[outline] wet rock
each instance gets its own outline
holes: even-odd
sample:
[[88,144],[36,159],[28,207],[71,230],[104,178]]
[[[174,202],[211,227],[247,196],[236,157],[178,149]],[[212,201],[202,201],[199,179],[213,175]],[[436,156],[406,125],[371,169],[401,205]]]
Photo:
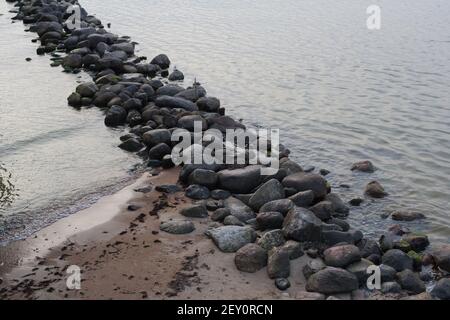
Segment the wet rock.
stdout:
[[208,213],[206,209],[203,205],[193,205],[182,209],[180,212],[180,214],[186,217],[195,218],[204,218],[208,216]]
[[365,194],[371,197],[376,198],[383,198],[388,195],[380,183],[376,181],[373,181],[366,185]]
[[366,259],[370,261],[374,264],[376,265],[380,265],[381,263],[381,255],[377,254],[372,254],[366,257]]
[[172,221],[162,222],[160,226],[160,230],[172,234],[187,234],[193,232],[195,229],[194,223],[192,221],[184,220],[170,220]]
[[229,191],[220,189],[216,189],[216,190],[211,191],[211,196],[213,199],[220,200],[224,200],[230,197],[231,195],[231,193]]
[[379,267],[380,269],[381,281],[384,282],[390,282],[395,280],[397,272],[395,269],[387,265],[383,264],[382,263]]
[[125,123],[127,117],[127,113],[125,109],[120,106],[113,106],[107,111],[105,119],[105,125],[109,127],[113,127],[117,126],[122,125]]
[[328,189],[326,180],[321,176],[316,174],[299,172],[291,175],[284,178],[282,183],[284,187],[290,187],[295,188],[298,192],[312,190],[314,193],[316,200],[324,198],[327,194]]
[[384,252],[385,252],[394,248],[394,238],[389,234],[384,234],[386,235],[382,235],[379,240],[381,250]]
[[285,195],[283,187],[279,181],[275,179],[271,179],[265,183],[260,187],[258,189],[253,195],[250,199],[249,202],[250,207],[254,209],[254,210],[258,210],[265,204],[272,201],[282,199],[286,196]]
[[164,143],[168,145],[172,144],[171,143],[171,133],[169,130],[165,129],[154,129],[156,130],[151,130],[144,133],[143,136],[143,140],[146,145],[150,147],[156,146],[157,144]]
[[228,190],[233,193],[241,194],[245,194],[250,193],[260,184],[261,177],[260,166],[249,166],[243,169],[227,170],[223,170],[218,173],[219,182],[219,186],[224,189]]
[[289,199],[281,199],[277,200],[271,201],[265,204],[260,208],[259,212],[278,212],[282,214],[284,216],[294,207],[294,203]]
[[414,211],[401,210],[397,210],[399,211],[396,211],[391,214],[391,218],[396,221],[413,221],[415,220],[424,219],[425,217],[422,213]]
[[88,97],[92,98],[98,90],[98,88],[95,83],[91,82],[86,82],[88,83],[83,83],[77,86],[76,91],[82,97]]
[[208,211],[214,211],[220,208],[223,208],[224,206],[224,205],[223,201],[217,200],[209,200],[205,202],[205,205]]
[[350,205],[353,206],[360,206],[364,201],[363,199],[359,198],[353,198],[355,199],[351,199],[349,202]]
[[228,216],[224,218],[223,224],[226,225],[242,226],[246,225],[236,217],[231,215],[228,215]]
[[325,169],[320,169],[319,172],[322,176],[326,176],[331,173],[329,170]]
[[358,242],[358,246],[360,250],[361,254],[362,257],[365,258],[369,257],[371,255],[381,255],[381,250],[377,242],[373,240],[369,239],[363,239],[359,244]]
[[189,177],[189,183],[192,184],[196,184],[204,186],[211,189],[217,185],[218,179],[217,173],[215,171],[203,169],[197,169],[193,171]]
[[329,266],[338,267],[345,267],[353,263],[361,260],[361,256],[359,248],[353,245],[339,245],[326,249],[324,252],[324,259],[325,263]]
[[208,188],[203,186],[197,185],[190,185],[190,186],[186,188],[185,193],[186,196],[192,199],[199,200],[204,199],[208,199],[210,195],[210,192]]
[[231,213],[231,215],[235,216],[243,222],[247,222],[248,220],[256,218],[256,216],[252,209],[246,205],[241,201],[233,197],[229,197],[228,199],[224,200],[224,204],[225,208],[229,209]]
[[362,259],[359,261],[355,262],[351,264],[346,267],[346,270],[350,272],[356,276],[360,284],[363,285],[366,283],[369,276],[367,272],[368,268],[373,264],[372,262],[366,259]]
[[224,226],[208,230],[206,233],[214,242],[219,249],[224,252],[235,252],[241,248],[245,245],[249,243],[253,243],[256,239],[256,234],[254,230],[249,227],[231,226]]
[[63,67],[73,69],[82,67],[82,56],[78,54],[69,54],[63,59],[62,63]]
[[168,77],[169,81],[180,81],[184,80],[184,74],[180,71],[175,69]]
[[160,143],[150,149],[148,154],[150,159],[162,160],[164,156],[165,156],[171,153],[171,149],[167,144],[163,143]]
[[210,128],[212,129],[216,129],[224,133],[226,133],[227,128],[228,129],[246,129],[246,127],[242,124],[241,123],[236,121],[232,118],[228,116],[222,116],[211,119],[211,123]]
[[411,231],[406,227],[402,226],[398,224],[394,225],[393,225],[388,228],[388,231],[394,235],[401,236],[405,234],[411,233]]
[[156,91],[156,95],[159,96],[174,96],[180,92],[184,91],[185,89],[182,87],[178,85],[170,84],[167,85],[159,87]]
[[291,210],[290,210],[285,219],[283,225],[283,233],[287,239],[295,240],[300,242],[311,241],[316,241],[320,240],[321,236],[321,226],[322,222],[310,211],[306,209],[298,207],[295,207]]
[[406,269],[412,270],[413,266],[413,262],[411,258],[406,254],[402,251],[397,249],[391,249],[384,254],[382,258],[382,263],[389,266],[393,267],[396,271],[400,272]]
[[336,218],[332,218],[325,221],[329,224],[333,224],[339,226],[341,229],[341,231],[345,231],[345,232],[349,230],[350,229],[350,225],[345,221],[341,219]]
[[211,216],[211,218],[213,221],[217,221],[222,222],[225,218],[231,214],[229,209],[225,208],[220,208],[216,210],[215,210]]
[[423,282],[418,275],[418,274],[413,272],[413,271],[407,269],[397,273],[397,280],[403,289],[413,293],[418,294],[424,292],[426,288]]
[[318,258],[314,258],[314,259],[309,260],[305,265],[302,270],[303,274],[307,280],[311,275],[312,275],[325,268],[326,268],[326,264],[324,263],[322,259]]
[[303,256],[304,254],[302,247],[302,246],[299,242],[292,240],[287,240],[283,246],[283,249],[288,251],[289,256],[290,260],[294,260]]
[[301,166],[295,162],[289,159],[285,159],[287,160],[280,161],[280,169],[285,170],[287,174],[287,176],[297,173],[303,172],[303,170]]
[[119,148],[123,149],[123,150],[131,152],[137,152],[144,148],[145,146],[138,140],[134,138],[132,138],[122,142],[119,146]]
[[320,220],[325,221],[330,219],[334,211],[333,210],[333,206],[331,202],[327,201],[323,201],[318,203],[312,207],[309,208]]
[[402,289],[402,287],[396,282],[386,282],[381,284],[381,292],[385,294],[392,293],[400,293]]
[[289,277],[290,273],[290,263],[289,256],[288,252],[281,248],[273,248],[269,253],[267,268],[267,273],[268,271],[269,278],[273,279],[280,278],[285,278]]
[[343,269],[331,267],[327,267],[312,275],[307,281],[306,290],[326,294],[344,293],[352,291],[358,289],[358,280],[355,275]]
[[[78,93],[74,92],[66,99],[68,100],[68,104],[73,107],[80,107],[82,104],[82,97]],[[126,118],[126,115],[125,116]]]
[[333,211],[337,212],[338,213],[343,214],[345,215],[349,213],[349,208],[339,196],[340,195],[338,195],[334,193],[331,193],[326,196],[325,201],[330,201],[333,207]]
[[362,172],[371,173],[375,171],[375,167],[373,165],[370,161],[360,161],[362,162],[357,162],[352,165],[351,170],[354,171],[358,171]]
[[275,247],[279,247],[285,244],[285,240],[281,230],[272,230],[265,233],[259,238],[257,242],[264,250],[269,251]]
[[448,244],[444,244],[442,245],[438,245],[431,253],[434,260],[438,267],[447,272],[450,272],[450,245]]
[[284,278],[277,278],[275,281],[275,285],[279,290],[284,291],[288,289],[291,285],[288,279]]
[[218,111],[220,107],[220,100],[216,98],[212,97],[200,97],[202,98],[198,99],[196,103],[200,110],[208,112],[214,112],[212,113],[218,112]]
[[435,286],[431,292],[431,295],[435,298],[437,298],[443,300],[450,300],[450,278],[442,278],[437,282]]
[[306,190],[308,191],[297,192],[288,198],[290,199],[295,205],[299,207],[308,208],[314,201],[315,193],[311,190]]
[[167,55],[163,54],[160,54],[153,58],[150,63],[154,65],[158,65],[161,69],[168,69],[171,63],[170,60]]
[[353,244],[353,242],[354,242],[352,233],[348,232],[329,230],[331,231],[322,231],[321,238],[323,243],[324,243],[329,246],[332,246],[341,243]]
[[187,111],[198,111],[198,107],[192,102],[188,100],[179,97],[163,96],[159,96],[155,101],[156,106],[160,107],[161,108],[176,108],[183,109]]
[[181,187],[177,186],[179,185],[171,184],[167,184],[169,185],[159,185],[155,187],[155,189],[156,191],[168,194],[171,194],[176,193],[182,191]]
[[430,243],[427,236],[422,234],[412,233],[402,237],[402,241],[404,241],[408,243],[411,249],[417,252],[419,252],[425,250]]
[[199,128],[204,131],[208,128],[207,123],[205,119],[199,115],[189,115],[181,117],[178,121],[178,127],[194,132],[195,126],[196,124],[198,128]]
[[195,103],[199,98],[206,96],[206,90],[201,86],[194,86],[193,88],[189,88],[177,94],[176,97],[182,98],[190,101]]
[[235,264],[238,270],[245,272],[252,273],[256,272],[263,268],[267,265],[268,256],[266,251],[256,244],[251,243],[244,246],[237,251],[235,257]]
[[281,228],[283,224],[284,218],[282,214],[278,212],[262,212],[257,215],[256,220],[256,224],[258,229],[260,230],[273,229],[277,229]]

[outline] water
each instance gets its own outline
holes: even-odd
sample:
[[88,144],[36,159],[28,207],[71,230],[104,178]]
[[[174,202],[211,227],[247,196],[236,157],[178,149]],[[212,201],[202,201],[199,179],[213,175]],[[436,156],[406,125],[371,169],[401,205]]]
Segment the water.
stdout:
[[[190,84],[195,78],[207,88],[210,95],[219,97],[230,115],[243,119],[248,125],[281,128],[281,139],[292,150],[294,158],[305,166],[311,165],[333,171],[328,178],[337,192],[346,200],[362,195],[365,184],[372,180],[379,180],[391,195],[387,199],[367,202],[351,213],[352,224],[375,236],[393,222],[380,216],[384,211],[396,208],[412,208],[423,212],[430,218],[410,226],[430,233],[434,240],[450,241],[449,201],[450,197],[450,152],[448,147],[450,139],[450,63],[449,2],[444,0],[428,2],[417,0],[375,1],[381,7],[382,23],[381,30],[369,31],[366,26],[366,10],[374,1],[276,0],[177,0],[167,1],[141,0],[120,1],[80,0],[90,13],[97,15],[104,23],[111,22],[113,32],[128,36],[140,43],[138,54],[150,57],[165,52],[186,76],[185,85]],[[20,98],[40,103],[43,91],[47,90],[47,95],[41,105],[51,109],[72,125],[79,119],[91,124],[96,136],[76,146],[84,149],[87,170],[98,170],[110,178],[113,173],[121,174],[110,167],[113,163],[125,165],[123,153],[114,149],[114,133],[103,127],[97,110],[77,112],[65,107],[65,98],[73,87],[73,77],[48,68],[44,59],[38,91],[40,98],[28,93]],[[34,48],[18,26],[15,30],[8,25],[8,37],[12,36],[19,51],[26,45],[34,62],[28,65],[28,73],[38,63],[32,52]],[[371,159],[379,169],[372,175],[353,173],[348,169],[354,161]],[[31,125],[19,120],[19,126],[12,127],[2,138],[14,139]],[[2,54],[15,56],[17,70],[24,70],[24,50],[18,59],[10,47],[1,45]],[[37,170],[26,170],[15,164],[15,174],[21,176],[17,181],[29,179]],[[65,152],[57,152],[59,156],[51,160],[67,164]],[[53,181],[53,167],[50,178],[44,173],[33,181]],[[55,124],[57,115],[51,114],[42,124]],[[60,175],[72,183],[73,178],[64,170],[59,170]],[[48,158],[42,155],[40,164],[44,168],[49,166]],[[67,147],[68,137],[52,140]],[[13,80],[1,77],[2,88]],[[10,105],[25,105],[13,98]],[[112,160],[104,159],[105,147]],[[93,169],[99,158],[103,165]],[[90,178],[83,181],[88,185],[93,182]],[[33,114],[31,123],[39,121]],[[341,188],[340,184],[348,184],[350,188]],[[52,156],[55,149],[46,148]],[[19,117],[16,110],[10,117]],[[16,159],[25,159],[20,152]],[[25,115],[31,115],[27,106]]]

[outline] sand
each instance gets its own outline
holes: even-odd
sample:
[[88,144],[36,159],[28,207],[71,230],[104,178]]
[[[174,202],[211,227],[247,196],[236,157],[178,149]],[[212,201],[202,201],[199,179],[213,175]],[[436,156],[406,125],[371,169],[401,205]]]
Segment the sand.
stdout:
[[[181,217],[179,210],[192,202],[182,192],[168,195],[153,190],[148,193],[149,186],[176,183],[179,171],[175,168],[153,176],[147,173],[130,185],[115,194],[103,198],[89,208],[62,219],[25,240],[14,242],[0,249],[0,299],[291,299],[304,290],[305,280],[301,271],[308,258],[305,256],[291,262],[291,288],[284,292],[279,291],[268,277],[266,268],[254,274],[244,273],[237,270],[234,264],[234,254],[221,252],[203,232],[213,223],[209,218],[193,219],[197,230],[187,235],[172,235],[159,230],[160,222]],[[81,271],[81,290],[68,289],[66,283],[69,276],[66,269],[72,265],[78,266]],[[135,211],[127,210],[130,204],[141,208]]]

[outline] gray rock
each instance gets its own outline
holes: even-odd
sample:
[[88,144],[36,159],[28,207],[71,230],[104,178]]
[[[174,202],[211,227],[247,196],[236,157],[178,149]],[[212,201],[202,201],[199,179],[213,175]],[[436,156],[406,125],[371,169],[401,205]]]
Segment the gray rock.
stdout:
[[315,258],[308,261],[303,268],[302,272],[306,279],[308,279],[314,274],[327,267],[321,258]]
[[249,202],[250,207],[257,211],[265,204],[275,200],[284,199],[285,195],[283,187],[279,181],[275,179],[271,179],[263,184],[253,195],[250,199]]
[[220,100],[216,98],[212,97],[200,97],[202,98],[198,99],[196,103],[200,110],[208,112],[216,112],[219,110],[220,106]]
[[277,278],[275,281],[275,285],[279,290],[284,291],[288,289],[291,285],[288,279],[284,278]]
[[308,208],[313,202],[315,197],[313,190],[308,190],[306,191],[298,192],[288,198],[297,206],[300,207]]
[[370,161],[366,160],[366,161],[357,162],[352,165],[351,170],[354,171],[358,171],[362,172],[371,173],[375,171],[375,167],[373,165]]
[[283,246],[285,244],[285,240],[281,230],[272,230],[265,233],[259,238],[257,242],[259,246],[263,248],[264,250],[269,251],[274,248],[277,247]]
[[131,152],[137,152],[144,148],[145,146],[138,140],[134,138],[131,138],[123,142],[119,145],[119,148]]
[[180,71],[175,69],[169,76],[168,79],[171,81],[180,81],[184,80],[184,74]]
[[134,46],[132,43],[124,42],[122,43],[116,43],[110,46],[112,52],[113,51],[123,51],[129,55],[133,55],[134,53]]
[[156,106],[160,107],[161,108],[178,108],[183,109],[189,111],[198,111],[198,107],[192,102],[188,100],[179,97],[163,96],[159,96],[155,101]]
[[216,129],[224,133],[225,133],[227,129],[246,129],[246,127],[242,124],[236,121],[232,118],[228,116],[222,116],[211,119],[211,123],[210,128],[212,129]]
[[210,237],[214,242],[219,249],[224,252],[235,252],[245,245],[249,243],[253,243],[256,239],[256,234],[254,230],[249,227],[231,226],[224,226],[212,229],[211,229],[206,232],[206,235]]
[[158,65],[161,69],[165,69],[169,68],[170,64],[171,64],[170,60],[167,55],[164,54],[160,54],[158,55],[152,59],[150,63],[154,65]]
[[295,162],[289,159],[286,160],[281,162],[280,163],[280,169],[285,170],[288,176],[296,173],[303,172],[303,170],[301,166]]
[[342,229],[340,230],[345,232],[349,230],[350,228],[350,227],[349,223],[341,219],[336,218],[332,218],[326,221],[329,224],[333,224],[338,226]]
[[299,242],[292,240],[288,240],[283,246],[284,249],[288,251],[290,260],[294,260],[303,256],[304,254],[302,247],[302,246]]
[[284,187],[291,188],[295,188],[298,192],[312,190],[314,193],[316,199],[323,199],[327,194],[328,189],[326,180],[320,175],[311,173],[306,173],[300,172],[291,175],[284,178],[282,183]]
[[265,204],[260,208],[259,212],[279,212],[284,216],[294,207],[294,203],[289,199],[279,199],[281,200],[277,200],[271,201]]
[[171,154],[171,149],[167,144],[163,143],[159,143],[150,149],[148,154],[150,159],[161,160],[163,159],[163,157],[169,154]]
[[152,147],[160,143],[164,143],[168,145],[172,144],[171,143],[171,133],[169,130],[165,129],[154,129],[156,130],[151,130],[144,133],[143,136],[143,140],[144,142],[147,146]]
[[213,221],[217,221],[222,222],[225,218],[231,214],[229,209],[225,208],[220,208],[216,210],[215,210],[211,216],[211,218]]
[[443,300],[450,300],[450,278],[442,278],[437,282],[435,286],[431,292],[431,295],[436,298]]
[[381,255],[381,251],[379,246],[377,242],[373,240],[369,239],[364,239],[358,243],[358,246],[360,250],[361,254],[362,257],[365,258],[369,257],[369,256],[374,254],[377,255]]
[[244,223],[251,219],[256,218],[256,216],[252,209],[246,205],[241,201],[233,197],[229,197],[228,199],[224,200],[224,204],[225,208],[229,209],[231,214],[231,215],[235,216],[239,219]]
[[367,273],[368,268],[374,264],[370,261],[366,259],[362,259],[359,261],[355,262],[351,264],[346,267],[346,270],[354,274],[357,278],[360,284],[363,285],[366,283],[368,278],[370,274]]
[[211,196],[213,199],[220,200],[224,200],[230,197],[231,195],[231,193],[229,191],[220,189],[216,189],[216,190],[211,191]]
[[325,263],[329,266],[338,267],[345,267],[353,263],[361,260],[361,256],[359,248],[353,245],[339,245],[326,249],[324,252],[324,259]]
[[301,242],[310,241],[316,241],[320,240],[321,236],[321,220],[316,217],[312,212],[306,209],[298,207],[294,207],[287,215],[284,221],[283,226],[283,232],[286,238],[294,240]]
[[196,125],[197,125],[199,129],[203,130],[203,131],[207,129],[208,127],[206,120],[201,116],[199,115],[188,115],[181,117],[178,121],[178,127],[194,132],[195,126]]
[[384,234],[386,235],[381,235],[379,240],[380,248],[383,252],[393,249],[394,245],[394,239],[392,235],[390,234]]
[[196,102],[199,98],[206,96],[206,90],[201,86],[194,86],[193,88],[189,88],[177,94],[176,97],[179,97],[188,100],[192,102]]
[[218,175],[219,179],[219,184],[220,188],[228,190],[233,193],[244,194],[250,193],[254,189],[260,184],[261,178],[260,166],[248,166],[242,169],[228,170],[219,171]]
[[381,292],[385,294],[392,293],[400,293],[402,289],[400,285],[396,282],[386,282],[381,284]]
[[167,84],[167,85],[160,87],[156,90],[156,95],[159,96],[174,96],[180,92],[184,91],[185,89],[182,87],[178,85],[172,84]]
[[263,213],[259,213],[256,217],[256,224],[258,229],[260,230],[273,229],[277,229],[281,228],[283,224],[284,218],[282,214],[278,212],[261,212]]
[[358,280],[355,275],[343,269],[331,267],[327,267],[312,275],[307,281],[306,290],[326,294],[346,293],[358,289]]
[[196,184],[204,186],[211,189],[212,188],[217,185],[218,179],[217,173],[211,170],[199,169],[197,169],[193,171],[189,177],[189,184]]
[[411,233],[402,237],[402,241],[408,243],[411,249],[417,252],[420,252],[424,250],[428,247],[430,243],[428,237],[423,234]]
[[334,212],[332,203],[328,201],[323,201],[318,203],[312,207],[309,208],[317,217],[323,221],[329,220]]
[[348,214],[350,210],[349,209],[349,208],[339,196],[340,195],[338,195],[334,193],[331,193],[326,196],[325,200],[331,202],[333,206],[333,210],[338,213],[343,214]]
[[236,217],[231,215],[229,215],[224,218],[223,223],[225,225],[243,226],[246,225]]
[[349,232],[338,231],[332,230],[328,230],[330,231],[322,231],[322,242],[329,246],[332,246],[341,243],[353,244],[354,240],[353,239],[353,234]]
[[192,221],[182,220],[170,220],[172,221],[162,222],[159,228],[163,231],[172,234],[187,234],[193,232],[195,229],[194,223]]
[[159,185],[155,187],[155,189],[156,191],[168,194],[171,194],[176,193],[182,191],[182,189],[177,185],[173,184],[170,184],[166,185]]
[[399,272],[404,270],[407,269],[412,270],[413,268],[413,262],[411,258],[406,254],[402,251],[398,249],[391,249],[384,254],[382,258],[382,263],[386,265],[390,266]]
[[393,268],[387,265],[383,264],[382,264],[378,267],[380,268],[381,280],[383,282],[390,282],[395,280],[397,271]]
[[267,273],[268,271],[269,278],[273,279],[280,278],[285,278],[289,277],[290,273],[290,261],[288,252],[281,248],[273,248],[269,253],[267,268]]
[[266,251],[256,244],[251,243],[244,246],[237,251],[235,257],[235,264],[238,270],[245,272],[252,273],[256,272],[263,268],[267,265],[268,256]]
[[420,278],[418,274],[408,269],[406,269],[396,274],[398,275],[397,276],[397,280],[403,289],[413,293],[418,294],[424,292],[426,288],[425,289],[425,285],[423,282]]
[[186,188],[185,193],[186,196],[192,199],[198,200],[207,199],[209,198],[210,194],[210,192],[208,188],[203,186],[193,184]]
[[376,181],[371,181],[373,182],[368,183],[365,190],[365,194],[371,197],[376,198],[383,198],[388,195],[380,183]]
[[81,95],[79,96],[92,98],[98,90],[98,88],[96,84],[92,82],[86,82],[88,83],[83,83],[77,86],[76,91],[76,92]]
[[180,212],[183,216],[193,218],[204,218],[208,216],[208,213],[206,209],[203,205],[193,205],[182,209]]
[[414,211],[402,210],[397,210],[399,211],[395,211],[391,214],[391,218],[396,221],[411,221],[418,220],[426,218],[425,217],[422,213]]
[[432,250],[432,255],[436,263],[441,269],[447,271],[445,272],[450,272],[450,245],[448,244],[443,244],[436,246],[436,248]]
[[127,113],[126,111],[123,107],[119,106],[113,106],[107,111],[105,119],[105,125],[109,127],[113,127],[125,124],[126,119],[127,117]]

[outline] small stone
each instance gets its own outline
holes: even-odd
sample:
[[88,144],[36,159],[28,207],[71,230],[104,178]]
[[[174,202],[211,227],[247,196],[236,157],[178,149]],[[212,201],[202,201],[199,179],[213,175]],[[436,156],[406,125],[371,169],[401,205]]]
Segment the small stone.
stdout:
[[281,248],[273,248],[269,254],[267,269],[268,274],[271,279],[281,278],[285,278],[289,277],[290,273],[290,264],[289,255],[287,251]]
[[282,291],[284,291],[288,289],[291,285],[288,279],[284,278],[278,278],[275,280],[275,284],[278,289]]
[[261,237],[257,242],[264,250],[269,251],[275,247],[279,247],[285,244],[285,240],[281,230],[273,230],[265,233],[261,236]]
[[383,198],[388,195],[380,183],[376,181],[371,181],[366,187],[365,194],[371,197],[376,198]]
[[355,275],[343,269],[332,267],[326,267],[309,277],[306,287],[307,291],[319,292],[324,294],[328,294],[345,293],[353,291],[357,289],[359,285],[358,280]]
[[312,275],[316,273],[325,268],[326,268],[326,266],[322,259],[318,258],[314,259],[312,259],[308,261],[305,265],[302,270],[303,274],[307,280],[311,275]]
[[225,208],[220,208],[216,210],[215,210],[211,216],[211,218],[213,221],[217,221],[221,222],[222,221],[228,216],[231,214],[229,209]]
[[193,205],[182,209],[180,212],[183,216],[193,218],[204,218],[208,216],[208,213],[206,208],[202,205]]
[[256,218],[256,222],[258,229],[262,230],[271,229],[277,229],[281,228],[283,224],[284,218],[282,214],[278,212],[263,212],[258,214]]
[[192,199],[198,200],[203,199],[208,199],[210,195],[210,192],[208,188],[203,186],[193,184],[186,188],[185,193],[186,196]]
[[195,229],[194,223],[192,221],[182,220],[171,220],[173,221],[162,222],[160,226],[160,229],[165,232],[172,234],[187,234],[193,232]]
[[140,207],[142,206],[134,205],[128,205],[127,210],[130,211],[136,211],[142,208]]
[[216,200],[224,200],[230,197],[231,195],[231,193],[229,191],[220,189],[216,189],[216,190],[211,191],[211,197]]
[[352,165],[351,170],[354,171],[358,171],[362,172],[371,173],[375,171],[375,167],[373,165],[370,161],[366,160],[366,161],[357,162]]

